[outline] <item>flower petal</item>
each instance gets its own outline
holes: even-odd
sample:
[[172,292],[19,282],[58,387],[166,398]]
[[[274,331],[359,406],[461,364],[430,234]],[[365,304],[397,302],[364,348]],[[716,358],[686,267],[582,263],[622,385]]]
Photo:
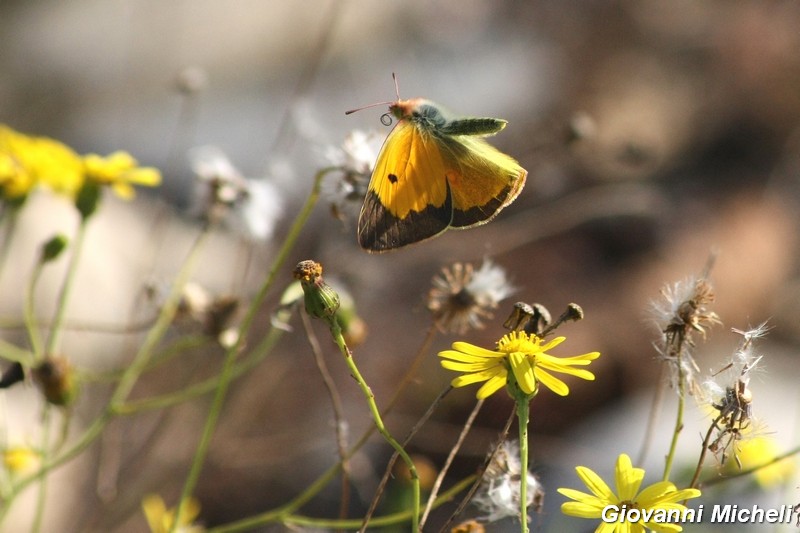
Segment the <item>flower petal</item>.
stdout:
[[615,504],[620,501],[605,482],[593,471],[587,467],[579,466],[575,468],[579,477],[591,492],[600,499],[610,504]]
[[564,382],[545,371],[541,368],[536,368],[535,371],[536,380],[544,385],[553,392],[561,396],[565,396],[569,394],[569,388]]
[[477,399],[483,399],[487,398],[496,392],[501,388],[507,384],[507,380],[505,375],[501,376],[497,375],[490,379],[477,391],[476,396]]
[[644,470],[640,468],[633,468],[631,461],[628,455],[623,453],[619,455],[615,470],[615,474],[617,493],[621,501],[634,501],[645,474]]

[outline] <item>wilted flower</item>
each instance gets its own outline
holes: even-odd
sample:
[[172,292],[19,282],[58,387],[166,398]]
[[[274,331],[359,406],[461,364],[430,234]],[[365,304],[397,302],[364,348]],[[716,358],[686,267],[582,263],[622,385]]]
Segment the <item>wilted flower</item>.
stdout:
[[471,328],[479,329],[483,327],[483,320],[491,318],[500,301],[512,294],[516,290],[509,282],[503,268],[486,259],[477,270],[469,263],[455,263],[449,268],[443,268],[440,274],[434,277],[432,281],[433,286],[429,292],[427,300],[427,307],[431,311],[435,323],[440,330],[463,334]]
[[566,337],[557,337],[543,345],[543,340],[536,336],[520,331],[512,331],[499,340],[495,351],[489,350],[464,342],[454,342],[451,350],[439,352],[442,367],[463,373],[451,381],[452,387],[459,387],[479,382],[486,382],[477,392],[477,399],[485,399],[507,384],[509,372],[512,372],[518,387],[526,395],[537,393],[540,382],[558,395],[565,396],[570,392],[568,386],[550,372],[557,372],[575,376],[587,380],[594,380],[594,375],[587,370],[573,367],[588,365],[601,354],[597,351],[576,356],[561,358],[544,353],[565,341]]
[[[640,487],[646,472],[642,469],[633,467],[629,457],[625,454],[620,454],[617,460],[615,472],[615,492],[592,470],[583,466],[576,467],[577,474],[591,492],[591,494],[568,488],[559,488],[558,492],[574,501],[562,503],[561,509],[563,514],[590,519],[601,519],[611,508],[617,513],[622,513],[627,510],[635,511],[621,516],[621,520],[607,522],[603,522],[596,528],[595,533],[644,533],[646,528],[659,532],[671,532],[682,531],[682,526],[673,523],[675,514],[679,515],[688,508],[679,502],[700,496],[700,491],[693,488],[678,490],[670,481],[660,481],[640,491]],[[648,520],[644,516],[646,511],[650,512]]]
[[190,150],[189,156],[193,170],[198,177],[193,210],[201,213],[206,219],[216,222],[224,219],[231,210],[236,216],[234,224],[243,229],[245,234],[256,240],[267,240],[272,236],[277,222],[283,213],[283,201],[280,193],[275,186],[264,180],[246,178],[238,171],[224,152],[216,146],[201,146]]
[[[514,517],[519,518],[520,510],[520,494],[521,478],[523,474],[520,458],[519,445],[517,441],[504,441],[498,448],[486,470],[479,489],[472,501],[481,511],[488,514],[482,520],[493,522],[508,517]],[[537,512],[543,503],[544,491],[540,481],[531,473],[526,471],[527,479],[527,505],[532,505]]]

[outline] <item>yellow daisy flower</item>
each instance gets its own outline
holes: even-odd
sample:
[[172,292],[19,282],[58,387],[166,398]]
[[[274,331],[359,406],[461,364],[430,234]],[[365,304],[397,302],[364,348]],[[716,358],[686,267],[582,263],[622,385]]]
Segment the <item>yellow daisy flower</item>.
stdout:
[[477,392],[477,399],[487,398],[505,385],[508,380],[508,372],[511,371],[521,390],[528,395],[535,394],[540,382],[557,394],[564,396],[570,392],[568,386],[551,372],[558,372],[575,376],[587,380],[594,380],[594,375],[587,370],[574,368],[574,366],[585,366],[601,355],[598,351],[572,357],[560,358],[544,353],[565,341],[565,337],[558,337],[544,344],[542,339],[534,335],[529,335],[522,331],[512,331],[497,342],[497,350],[489,350],[464,342],[453,342],[452,349],[440,352],[441,364],[444,368],[463,373],[451,381],[452,386],[459,387],[479,382],[486,382]]
[[[645,528],[662,533],[682,532],[682,527],[671,520],[675,515],[682,517],[687,509],[684,505],[677,502],[700,496],[701,492],[694,488],[677,490],[674,484],[668,481],[661,481],[639,490],[645,474],[644,469],[632,467],[631,459],[625,454],[620,454],[617,460],[615,472],[616,493],[591,469],[581,466],[576,467],[577,474],[589,489],[591,494],[568,488],[559,488],[557,492],[575,501],[562,503],[561,509],[563,514],[584,518],[605,520],[596,528],[595,533],[645,533]],[[635,512],[623,514],[626,510]]]
[[110,185],[115,193],[121,198],[127,200],[131,199],[136,195],[132,185],[137,185],[154,187],[159,185],[161,181],[160,171],[152,167],[138,167],[137,161],[129,153],[122,151],[117,151],[105,157],[90,153],[83,158],[84,167],[87,179],[101,185]]
[[[146,518],[149,528],[152,533],[168,533],[173,530],[173,524],[175,519],[176,509],[167,509],[164,500],[158,495],[154,494],[150,494],[145,496],[142,502],[142,508]],[[190,498],[185,502],[181,515],[180,522],[174,530],[178,533],[201,533],[204,529],[200,526],[191,524],[199,516],[200,509],[200,505],[195,498]]]

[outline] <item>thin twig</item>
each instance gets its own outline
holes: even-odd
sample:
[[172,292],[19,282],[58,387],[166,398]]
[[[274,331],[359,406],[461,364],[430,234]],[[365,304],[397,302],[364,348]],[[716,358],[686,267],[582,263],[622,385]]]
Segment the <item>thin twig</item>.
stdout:
[[342,465],[342,475],[340,511],[339,515],[340,519],[346,519],[349,506],[350,482],[350,465],[347,453],[347,437],[345,429],[344,411],[340,394],[325,362],[319,341],[311,326],[310,319],[306,313],[300,312],[301,320],[319,372],[328,391],[333,411],[336,437],[337,452]]
[[431,489],[431,492],[428,499],[420,521],[420,528],[423,528],[427,519],[442,483],[455,457],[460,449],[476,418],[485,400],[482,399],[477,401],[464,426],[455,444],[451,450]]

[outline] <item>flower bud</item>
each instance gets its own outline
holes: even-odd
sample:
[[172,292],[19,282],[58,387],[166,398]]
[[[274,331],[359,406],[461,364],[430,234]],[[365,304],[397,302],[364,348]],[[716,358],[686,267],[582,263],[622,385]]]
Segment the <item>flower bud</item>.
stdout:
[[66,236],[60,234],[53,237],[44,244],[41,251],[41,263],[52,261],[59,257],[68,244],[68,240]]
[[66,358],[55,356],[50,356],[33,370],[33,376],[36,383],[40,386],[47,401],[52,404],[60,406],[67,406],[71,404],[77,395],[78,388],[73,369]]
[[293,272],[294,277],[299,280],[304,292],[304,300],[306,312],[313,317],[323,319],[332,324],[340,303],[339,297],[335,290],[325,283],[322,277],[322,266],[311,259],[299,262]]

